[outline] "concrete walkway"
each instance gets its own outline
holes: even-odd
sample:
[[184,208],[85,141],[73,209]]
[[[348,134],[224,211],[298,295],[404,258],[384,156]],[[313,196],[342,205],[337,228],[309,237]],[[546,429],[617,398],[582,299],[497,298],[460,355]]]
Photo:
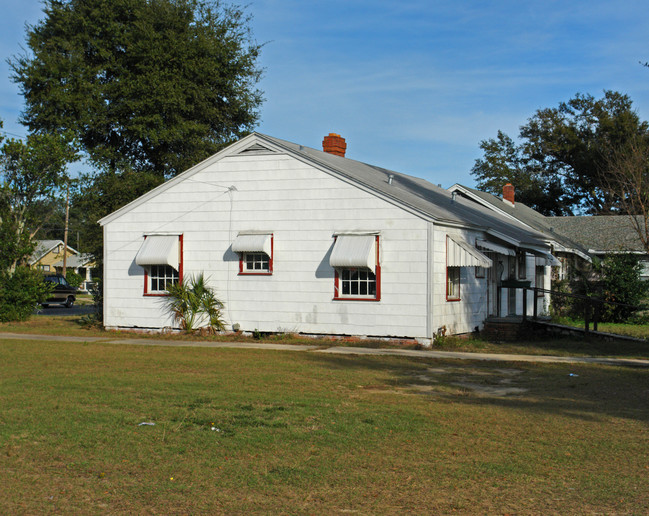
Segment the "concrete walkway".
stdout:
[[275,343],[227,342],[193,341],[155,339],[143,338],[125,338],[60,336],[12,333],[0,333],[0,340],[11,340],[78,342],[96,342],[105,344],[180,347],[226,348],[235,349],[256,349],[311,352],[330,354],[351,355],[368,355],[399,356],[419,358],[432,358],[508,362],[553,363],[578,364],[594,364],[639,367],[649,367],[649,360],[624,358],[590,357],[564,357],[556,356],[461,352],[426,350],[382,349],[339,346],[324,347],[316,345],[296,345]]

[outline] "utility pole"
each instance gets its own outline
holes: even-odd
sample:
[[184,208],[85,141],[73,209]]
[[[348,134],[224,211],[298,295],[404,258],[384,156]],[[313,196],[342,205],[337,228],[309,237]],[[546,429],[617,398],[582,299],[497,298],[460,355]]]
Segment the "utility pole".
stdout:
[[64,238],[63,265],[63,270],[62,274],[65,279],[67,272],[67,257],[68,237],[69,215],[69,203],[70,185],[69,178],[67,182],[66,203],[65,221]]

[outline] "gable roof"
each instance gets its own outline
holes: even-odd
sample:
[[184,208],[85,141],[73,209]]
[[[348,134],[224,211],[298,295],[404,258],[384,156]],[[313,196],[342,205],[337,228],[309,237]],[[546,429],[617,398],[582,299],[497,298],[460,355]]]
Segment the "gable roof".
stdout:
[[493,211],[461,197],[452,195],[449,191],[434,185],[422,179],[335,155],[259,133],[253,133],[163,184],[113,213],[101,219],[99,223],[104,225],[156,195],[223,158],[252,148],[256,152],[276,152],[289,155],[312,166],[372,192],[387,200],[423,217],[443,224],[480,229],[514,245],[541,248],[547,247],[545,235],[526,226],[517,220]]
[[595,216],[546,217],[549,225],[555,230],[578,242],[594,254],[602,254],[620,252],[626,252],[647,253],[635,229],[629,216],[617,215],[602,215]]
[[584,258],[589,259],[588,254],[589,247],[569,232],[564,232],[551,220],[565,217],[547,217],[523,203],[516,201],[513,205],[497,196],[458,184],[454,184],[447,190],[456,191],[468,198],[488,206],[504,215],[517,220],[542,233],[548,238],[564,249],[556,250],[572,252],[580,255]]
[[[52,250],[60,245],[64,245],[64,242],[62,240],[53,239],[49,240],[36,240],[36,246],[29,259],[29,264],[32,265],[37,262]],[[78,252],[70,246],[68,244],[67,249],[74,254],[78,254]]]

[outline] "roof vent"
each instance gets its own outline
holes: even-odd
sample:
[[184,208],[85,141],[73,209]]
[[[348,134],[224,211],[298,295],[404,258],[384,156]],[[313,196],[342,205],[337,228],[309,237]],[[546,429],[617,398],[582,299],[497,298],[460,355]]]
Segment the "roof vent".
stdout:
[[346,143],[344,138],[337,134],[333,133],[329,133],[329,135],[325,136],[322,143],[323,151],[332,154],[343,157],[345,157],[346,147]]
[[393,174],[389,174],[388,179],[388,181],[387,181],[389,185],[392,185],[394,176]]

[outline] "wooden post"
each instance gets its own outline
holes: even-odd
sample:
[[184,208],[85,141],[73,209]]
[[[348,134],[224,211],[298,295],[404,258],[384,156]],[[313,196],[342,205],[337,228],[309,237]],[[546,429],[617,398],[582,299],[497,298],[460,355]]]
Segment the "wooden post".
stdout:
[[527,297],[528,291],[526,287],[522,287],[522,294],[523,296],[522,303],[523,316],[522,319],[524,323],[527,319]]
[[586,300],[584,311],[585,330],[585,334],[589,334],[589,325],[590,305],[590,301]]
[[537,321],[538,315],[538,296],[537,287],[533,287],[533,319]]
[[63,269],[62,274],[65,279],[67,272],[67,255],[68,239],[69,217],[69,204],[70,186],[69,179],[67,183],[66,204],[65,220],[64,237],[63,264]]

